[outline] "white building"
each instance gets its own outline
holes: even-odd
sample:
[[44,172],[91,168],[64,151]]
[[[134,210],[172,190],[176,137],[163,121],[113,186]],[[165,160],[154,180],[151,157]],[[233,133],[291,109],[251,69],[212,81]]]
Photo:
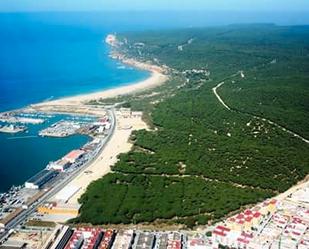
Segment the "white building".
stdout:
[[82,188],[77,186],[71,185],[73,186],[67,186],[60,191],[55,197],[56,200],[63,203],[67,203],[72,196],[78,192],[78,191]]
[[50,162],[47,167],[48,170],[54,170],[62,172],[64,172],[71,164],[70,162],[64,159],[60,159],[60,160],[54,162]]

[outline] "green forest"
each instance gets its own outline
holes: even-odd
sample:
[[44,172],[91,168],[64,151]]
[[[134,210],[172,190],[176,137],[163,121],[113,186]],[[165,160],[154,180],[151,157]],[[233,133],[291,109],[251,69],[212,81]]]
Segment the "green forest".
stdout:
[[[124,33],[120,35],[119,39],[128,41],[121,46],[121,51],[130,57],[170,67],[170,81],[157,89],[158,95],[146,98],[137,95],[122,97],[121,100],[134,109],[142,110],[153,129],[134,132],[131,137],[134,146],[130,152],[119,156],[119,160],[113,167],[113,172],[91,184],[80,200],[81,204],[80,215],[73,222],[98,224],[139,223],[159,221],[184,224],[188,226],[203,224],[222,218],[234,211],[284,191],[304,178],[309,173],[309,144],[265,120],[267,119],[309,140],[309,26],[282,27],[273,25],[231,25],[233,26],[163,31]],[[223,81],[225,83],[216,91],[231,109],[226,109],[214,94],[213,88]],[[154,104],[154,99],[161,99]]]

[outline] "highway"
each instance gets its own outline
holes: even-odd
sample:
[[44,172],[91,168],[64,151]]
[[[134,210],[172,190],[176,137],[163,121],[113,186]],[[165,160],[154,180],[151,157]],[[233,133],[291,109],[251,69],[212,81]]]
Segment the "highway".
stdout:
[[89,167],[100,155],[101,153],[107,145],[115,131],[116,123],[115,111],[112,107],[111,110],[108,110],[111,121],[111,128],[106,136],[103,140],[103,144],[100,150],[92,159],[88,161],[71,174],[56,185],[51,188],[42,197],[29,207],[23,211],[9,222],[6,226],[4,232],[0,234],[0,244],[2,244],[5,239],[10,235],[10,231],[15,228],[22,223],[37,210],[37,208],[48,200],[56,194],[61,190],[76,177],[83,171]]

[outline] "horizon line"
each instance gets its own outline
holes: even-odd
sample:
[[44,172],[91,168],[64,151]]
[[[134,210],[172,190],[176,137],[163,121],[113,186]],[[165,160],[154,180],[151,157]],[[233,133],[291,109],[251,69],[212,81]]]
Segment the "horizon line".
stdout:
[[198,12],[202,13],[209,12],[239,12],[244,13],[242,12],[253,13],[251,12],[258,13],[309,13],[309,10],[235,10],[231,10],[209,9],[197,9],[179,10],[175,9],[171,10],[165,9],[158,9],[154,10],[148,9],[138,9],[134,10],[126,9],[111,9],[101,10],[95,9],[81,10],[75,9],[77,10],[58,10],[56,9],[52,10],[43,9],[39,10],[0,10],[0,13],[32,13],[49,12],[47,13],[54,12],[62,12],[79,13],[96,12],[100,13],[117,12],[173,12],[177,13]]

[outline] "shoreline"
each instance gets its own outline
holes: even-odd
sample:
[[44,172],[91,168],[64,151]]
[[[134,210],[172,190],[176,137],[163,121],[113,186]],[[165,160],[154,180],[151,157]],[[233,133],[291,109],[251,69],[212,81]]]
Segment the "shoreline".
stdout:
[[[30,104],[26,106],[10,110],[0,111],[0,115],[11,113],[18,112],[29,109],[33,109],[39,111],[53,112],[50,108],[57,106],[57,109],[62,106],[71,106],[84,105],[88,102],[92,100],[98,100],[102,99],[115,98],[115,97],[133,94],[145,91],[163,85],[169,78],[168,73],[167,75],[168,69],[166,66],[159,66],[144,62],[139,61],[133,58],[128,58],[123,54],[116,50],[112,50],[109,56],[113,59],[118,61],[124,64],[132,67],[138,70],[148,71],[151,74],[145,79],[137,81],[125,83],[123,85],[119,86],[112,87],[104,90],[100,90],[88,93],[81,94],[64,97],[48,101],[43,101],[36,103]],[[113,41],[104,41],[113,49],[117,49],[118,45],[116,37],[112,35],[108,35],[107,37],[112,37]],[[73,110],[68,111],[70,112],[65,111],[66,115],[68,113],[79,114]]]
[[38,107],[57,106],[83,105],[92,100],[96,100],[112,98],[116,97],[135,93],[140,92],[154,88],[161,85],[165,83],[169,78],[167,74],[168,68],[165,66],[159,66],[144,62],[139,61],[133,58],[127,58],[126,55],[118,51],[119,43],[115,35],[108,35],[105,41],[112,49],[109,56],[113,59],[119,61],[124,64],[133,67],[137,69],[150,72],[150,76],[144,80],[128,83],[121,86],[116,87],[100,91],[61,98],[53,100],[30,105],[30,107],[34,108]]
[[87,94],[83,94],[70,97],[66,97],[46,102],[42,102],[35,104],[30,105],[31,108],[38,108],[46,106],[52,106],[75,105],[82,105],[92,100],[97,100],[111,98],[135,93],[140,92],[154,88],[163,84],[168,80],[168,76],[155,71],[151,71],[151,75],[147,79],[126,85],[105,90],[95,92]]
[[[61,97],[58,99],[31,104],[26,106],[1,112],[0,115],[22,112],[30,110],[31,111],[71,115],[84,115],[86,114],[98,116],[104,113],[100,110],[89,110],[86,105],[88,101],[94,100],[111,98],[140,92],[154,88],[163,84],[170,78],[165,74],[166,70],[162,67],[156,66],[151,64],[138,61],[134,59],[129,59],[117,52],[112,51],[110,55],[114,60],[117,60],[126,65],[128,65],[140,70],[148,71],[151,74],[145,79],[134,82],[130,82],[124,85],[100,91],[65,97]],[[141,127],[146,128],[146,126],[138,122],[137,127],[133,126],[129,133],[131,133],[131,130],[138,129]],[[129,134],[120,136],[125,139],[121,143],[126,144]],[[105,169],[101,176],[107,173]],[[113,48],[115,47],[111,44],[108,44]],[[116,150],[117,152],[118,146]]]
[[[106,115],[106,111],[105,107],[99,108],[87,105],[89,101],[110,98],[137,93],[154,88],[163,84],[168,80],[168,77],[166,68],[135,60],[136,59],[127,58],[117,52],[113,51],[110,55],[113,59],[117,60],[126,65],[128,65],[140,70],[148,71],[150,74],[147,78],[136,82],[127,83],[126,85],[119,86],[109,89],[79,95],[64,97],[58,99],[31,104],[27,106],[13,110],[1,113],[2,115],[5,113],[14,115],[19,112],[26,112],[61,113],[75,115],[90,115],[101,116]],[[79,190],[71,197],[69,203],[78,205],[78,199],[86,190],[90,183],[111,172],[111,167],[117,160],[117,156],[121,153],[126,153],[131,149],[132,145],[129,141],[132,130],[147,129],[147,125],[142,121],[141,114],[137,117],[123,117],[119,112],[115,119],[116,128],[111,137],[111,141],[108,141],[105,148],[97,154],[97,158],[71,180],[66,183],[65,187],[70,186],[79,186]],[[50,201],[55,198],[56,194],[49,198]]]

